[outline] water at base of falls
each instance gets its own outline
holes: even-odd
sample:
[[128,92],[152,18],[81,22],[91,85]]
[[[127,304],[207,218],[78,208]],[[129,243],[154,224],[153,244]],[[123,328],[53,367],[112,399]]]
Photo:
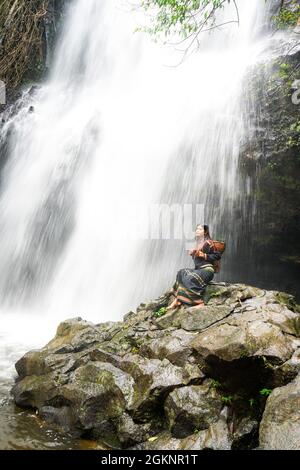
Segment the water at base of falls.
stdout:
[[[202,203],[212,207],[215,199],[226,202],[229,215],[231,201],[240,190],[236,169],[240,142],[245,131],[241,118],[242,79],[249,64],[254,62],[262,47],[252,30],[262,12],[261,0],[240,0],[240,27],[227,25],[204,40],[202,49],[178,67],[178,53],[151,43],[150,39],[131,34],[136,26],[131,14],[116,6],[118,2],[107,0],[75,0],[71,5],[51,77],[4,126],[3,133],[10,137],[9,157],[3,170],[0,198],[0,339],[0,448],[75,448],[85,446],[67,436],[63,438],[41,423],[36,415],[15,410],[7,395],[14,378],[13,363],[29,349],[41,347],[52,338],[59,321],[78,315],[95,322],[117,320],[139,302],[159,294],[172,283],[177,270],[187,262],[183,242],[175,249],[149,241],[145,243],[125,236],[131,224],[130,209],[134,205]],[[217,211],[208,213],[213,230],[218,228]],[[34,105],[34,113],[28,113],[29,105]],[[122,210],[117,210],[120,201]]]

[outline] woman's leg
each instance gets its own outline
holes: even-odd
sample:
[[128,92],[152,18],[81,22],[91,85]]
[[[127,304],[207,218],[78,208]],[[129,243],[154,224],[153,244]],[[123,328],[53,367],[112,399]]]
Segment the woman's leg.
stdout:
[[171,310],[180,306],[181,304],[181,303],[177,298],[177,292],[179,285],[181,273],[181,269],[177,274],[176,279],[176,281],[172,289],[175,298],[171,304],[165,309],[167,310]]
[[206,288],[209,282],[213,279],[214,275],[213,269],[209,268],[204,268],[202,269],[197,271],[196,277],[198,282],[196,283],[198,284],[197,288],[199,295],[197,299],[195,299],[194,305],[193,309],[199,309],[204,308],[205,304],[202,298]]
[[165,309],[167,310],[171,310],[180,306],[181,304],[180,300],[177,299],[177,296],[176,296],[172,303]]

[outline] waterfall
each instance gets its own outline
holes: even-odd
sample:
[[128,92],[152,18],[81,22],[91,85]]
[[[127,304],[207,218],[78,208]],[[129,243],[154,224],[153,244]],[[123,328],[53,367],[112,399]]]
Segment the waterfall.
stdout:
[[[242,0],[238,1],[240,24],[228,24],[204,35],[199,50],[181,62],[182,53],[173,47],[156,44],[145,34],[134,32],[141,18],[140,13],[132,11],[124,1],[74,0],[69,7],[66,23],[57,47],[55,62],[50,76],[41,88],[31,93],[24,93],[20,110],[9,118],[2,128],[2,139],[8,139],[7,162],[2,170],[0,194],[0,295],[1,317],[14,328],[20,317],[25,330],[36,313],[47,335],[49,325],[76,315],[97,322],[119,319],[128,309],[136,307],[139,302],[160,294],[172,284],[177,270],[190,263],[182,240],[139,240],[131,236],[134,223],[132,207],[146,207],[157,204],[177,205],[204,204],[206,221],[211,225],[213,235],[225,238],[228,244],[228,257],[236,255],[233,233],[241,222],[233,210],[248,190],[240,180],[237,169],[240,146],[247,128],[243,119],[243,79],[248,67],[256,61],[264,41],[262,31],[265,4],[259,0]],[[225,7],[223,23],[234,15],[234,8]],[[224,263],[221,280],[230,280],[230,270]],[[26,334],[35,336],[36,328],[27,327]]]

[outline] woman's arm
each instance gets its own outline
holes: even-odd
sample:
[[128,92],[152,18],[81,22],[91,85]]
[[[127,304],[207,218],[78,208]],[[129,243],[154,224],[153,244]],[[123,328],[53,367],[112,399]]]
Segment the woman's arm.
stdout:
[[212,263],[221,259],[221,253],[217,251],[214,251],[214,250],[211,244],[207,242],[203,247],[201,252],[201,250],[200,250],[196,253],[196,257],[200,257],[209,262]]

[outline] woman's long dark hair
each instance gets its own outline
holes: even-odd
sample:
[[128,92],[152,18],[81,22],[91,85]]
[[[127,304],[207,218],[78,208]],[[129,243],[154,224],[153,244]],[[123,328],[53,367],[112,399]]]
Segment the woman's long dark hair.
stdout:
[[198,224],[196,228],[197,229],[199,227],[203,227],[204,231],[204,238],[212,239],[211,238],[209,230],[209,226],[208,225]]

